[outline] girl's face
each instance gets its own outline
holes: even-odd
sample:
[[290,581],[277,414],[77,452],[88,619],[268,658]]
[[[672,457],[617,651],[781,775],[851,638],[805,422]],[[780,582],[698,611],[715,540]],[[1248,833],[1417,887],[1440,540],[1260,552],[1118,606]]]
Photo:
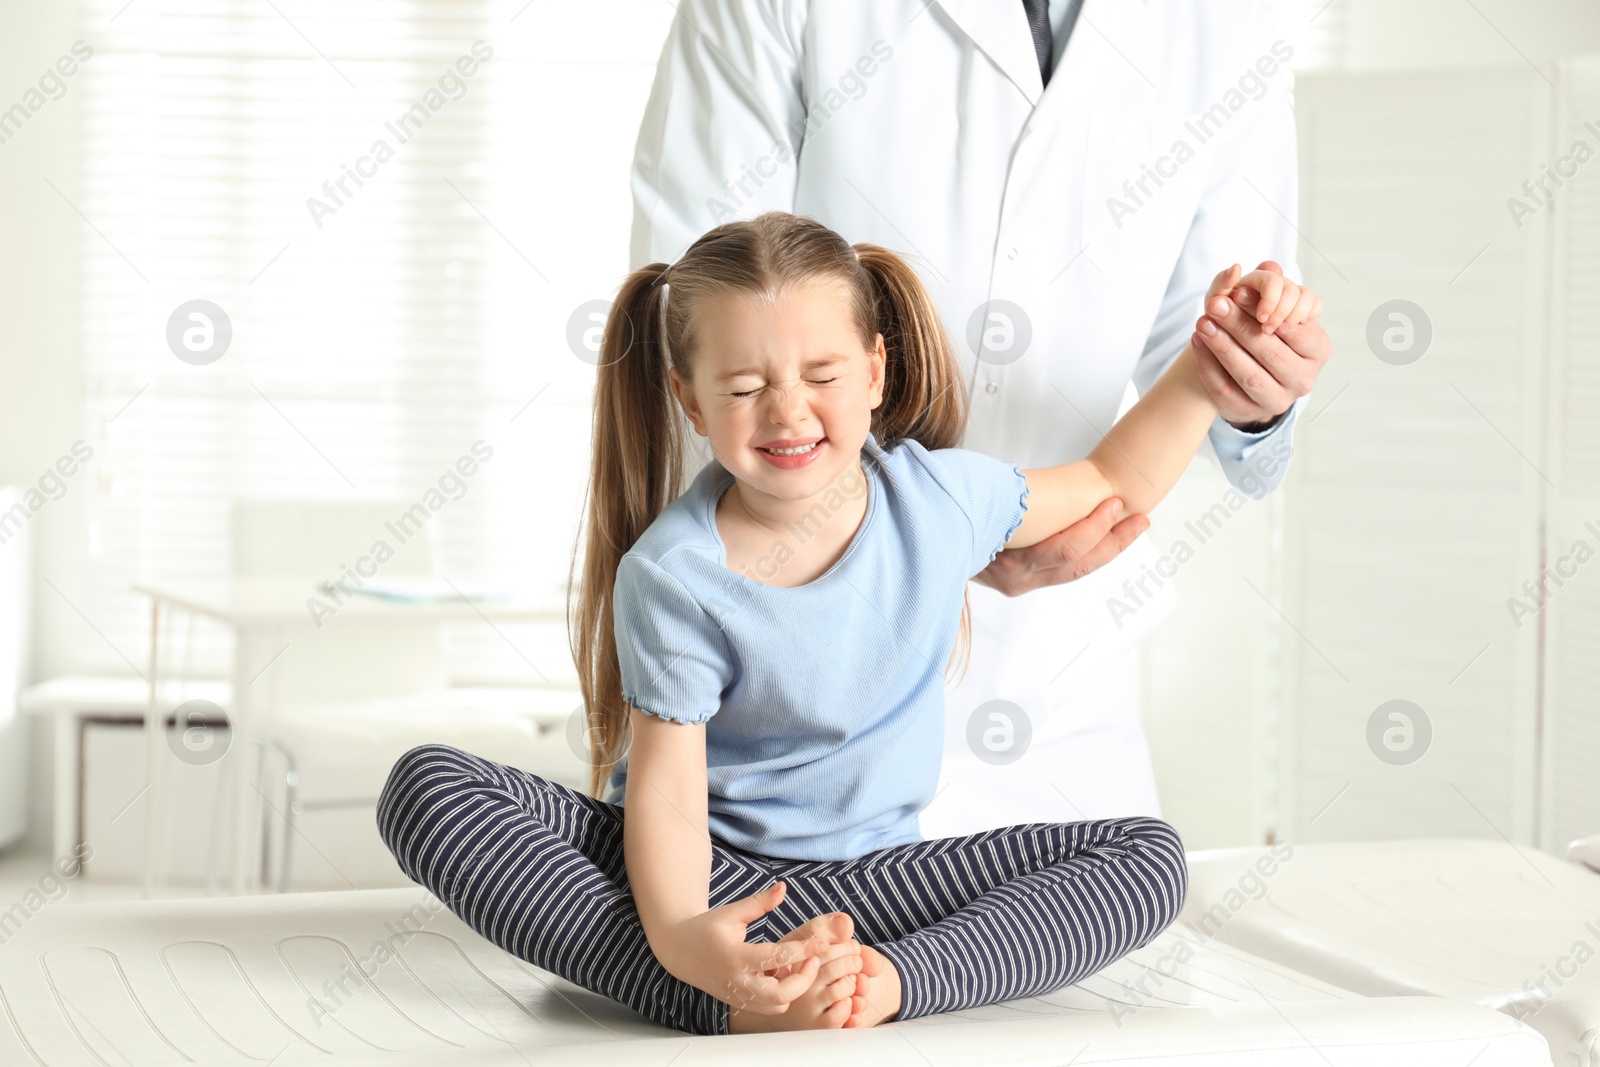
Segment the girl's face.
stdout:
[[[810,284],[787,289],[771,305],[742,294],[728,294],[695,307],[693,383],[687,386],[672,372],[673,391],[697,430],[709,438],[715,457],[742,485],[781,500],[806,500],[827,490],[856,465],[871,425],[871,412],[882,403],[885,351],[881,333],[870,350],[859,341],[843,292],[835,285]],[[774,449],[802,450],[792,455],[774,454]]]

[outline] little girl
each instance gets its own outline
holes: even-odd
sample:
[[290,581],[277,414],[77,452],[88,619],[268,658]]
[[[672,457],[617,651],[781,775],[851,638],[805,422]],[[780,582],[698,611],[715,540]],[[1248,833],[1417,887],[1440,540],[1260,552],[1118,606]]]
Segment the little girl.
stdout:
[[[657,262],[627,277],[605,328],[596,393],[586,548],[572,627],[592,756],[590,795],[446,745],[422,745],[403,755],[389,776],[378,809],[379,830],[404,871],[505,950],[670,1027],[696,1034],[871,1025],[1049,992],[1079,981],[1153,938],[1177,916],[1188,885],[1182,843],[1170,825],[1148,816],[1012,826],[955,838],[921,840],[917,816],[934,796],[942,758],[944,662],[969,629],[964,586],[1004,548],[1037,544],[1117,495],[1131,514],[1148,512],[1177,482],[1217,414],[1188,348],[1085,460],[1030,471],[957,446],[966,420],[966,388],[944,329],[913,269],[887,248],[847,241],[816,221],[776,211],[707,232],[672,266]],[[1257,317],[1269,330],[1320,315],[1316,296],[1271,272],[1241,277],[1237,265],[1217,276],[1207,301],[1241,283],[1259,293]],[[680,495],[682,411],[715,456]]]

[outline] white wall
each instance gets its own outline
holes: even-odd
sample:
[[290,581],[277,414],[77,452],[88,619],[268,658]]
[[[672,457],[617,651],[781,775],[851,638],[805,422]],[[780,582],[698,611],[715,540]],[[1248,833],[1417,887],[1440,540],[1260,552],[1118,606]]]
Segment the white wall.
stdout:
[[[43,105],[0,150],[0,297],[0,483],[33,484],[83,434],[79,270],[86,224],[50,185],[75,202],[78,183],[78,85],[68,78],[66,95]],[[70,598],[86,552],[81,475],[92,475],[92,467],[70,482],[66,496],[45,506],[28,525],[33,551],[31,662],[23,664],[23,683],[48,675],[59,650],[68,642],[97,640],[94,633],[61,597]],[[83,34],[75,3],[0,4],[0,108],[10,108]],[[31,745],[32,790],[29,843],[48,841],[48,732],[35,729]]]
[[1408,69],[1492,65],[1521,62],[1519,55],[1537,64],[1561,57],[1600,50],[1600,4],[1578,0],[1397,0],[1334,0],[1335,5],[1347,5],[1349,36],[1347,58],[1351,70]]

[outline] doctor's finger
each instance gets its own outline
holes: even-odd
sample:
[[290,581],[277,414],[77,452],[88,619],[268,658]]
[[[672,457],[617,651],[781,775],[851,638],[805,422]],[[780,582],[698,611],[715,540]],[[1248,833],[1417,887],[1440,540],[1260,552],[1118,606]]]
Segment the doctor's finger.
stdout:
[[[1279,384],[1287,386],[1301,377],[1298,357],[1281,337],[1264,333],[1255,317],[1227,301],[1221,301],[1228,310],[1208,315],[1196,326],[1211,350],[1235,378],[1255,373],[1250,364],[1251,359],[1262,368]],[[1225,332],[1233,343],[1233,347],[1226,346],[1218,336]],[[1208,328],[1217,332],[1208,334]]]
[[[1204,386],[1221,408],[1238,410],[1247,407],[1267,411],[1281,411],[1286,405],[1288,397],[1282,385],[1256,362],[1250,353],[1223,330],[1210,335],[1196,334],[1200,341],[1195,350],[1196,368]],[[1240,421],[1236,416],[1229,421]]]
[[1238,416],[1231,413],[1243,410],[1255,403],[1239,387],[1222,367],[1206,343],[1207,339],[1197,332],[1191,338],[1197,374],[1208,394],[1221,411],[1230,413],[1230,418],[1237,420]]
[[1207,292],[1208,300],[1227,291],[1237,285],[1242,273],[1240,265],[1236,263],[1226,268],[1215,276]]
[[1122,553],[1150,525],[1147,517],[1141,514],[1128,515],[1111,525],[1109,500],[1088,516],[1034,546],[1047,565],[1034,572],[1032,588],[1039,588],[1075,580],[1095,571]]

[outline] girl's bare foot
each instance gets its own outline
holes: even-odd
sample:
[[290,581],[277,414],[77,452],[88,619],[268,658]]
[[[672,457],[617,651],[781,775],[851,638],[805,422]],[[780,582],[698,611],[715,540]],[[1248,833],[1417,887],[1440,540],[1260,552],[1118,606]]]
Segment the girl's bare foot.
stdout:
[[841,1028],[852,1015],[857,974],[862,970],[864,949],[853,940],[834,943],[818,956],[821,962],[811,986],[790,1004],[782,1014],[762,1014],[732,1006],[729,1021],[731,1034]]
[[886,956],[871,946],[861,946],[860,953],[862,967],[857,979],[859,995],[853,998],[851,1013],[842,1025],[846,1028],[870,1027],[896,1018],[902,1006],[903,987],[897,970]]

